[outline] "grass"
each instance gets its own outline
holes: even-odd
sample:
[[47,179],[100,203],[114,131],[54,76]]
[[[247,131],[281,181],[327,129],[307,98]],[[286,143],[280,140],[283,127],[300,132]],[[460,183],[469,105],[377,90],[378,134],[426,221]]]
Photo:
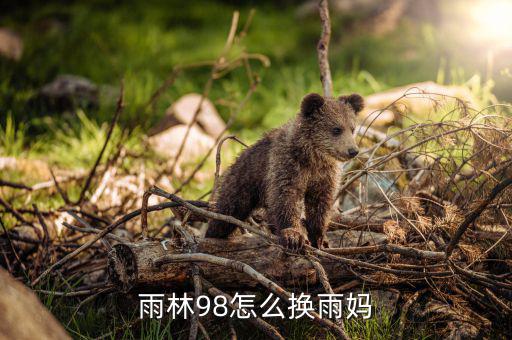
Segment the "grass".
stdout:
[[16,124],[13,115],[9,113],[6,117],[4,125],[0,129],[0,150],[3,155],[7,156],[18,157],[23,155],[25,151],[25,142],[26,137],[25,132],[25,126],[23,123],[19,124]]

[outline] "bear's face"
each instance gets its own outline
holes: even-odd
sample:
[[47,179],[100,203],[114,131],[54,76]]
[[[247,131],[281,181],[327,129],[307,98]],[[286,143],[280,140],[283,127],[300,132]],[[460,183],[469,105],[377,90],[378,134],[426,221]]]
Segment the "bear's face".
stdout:
[[356,114],[361,111],[364,105],[363,98],[357,94],[335,98],[330,98],[324,97],[318,94],[310,94],[304,97],[301,106],[301,126],[306,129],[313,148],[318,152],[328,155],[340,161],[345,161],[356,156],[359,151],[354,138],[354,132],[356,121]]

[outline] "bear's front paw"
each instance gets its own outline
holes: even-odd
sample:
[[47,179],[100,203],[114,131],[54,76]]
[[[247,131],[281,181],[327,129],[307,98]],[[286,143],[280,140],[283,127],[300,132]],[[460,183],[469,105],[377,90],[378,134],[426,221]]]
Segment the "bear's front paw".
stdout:
[[294,228],[287,228],[281,230],[280,240],[280,244],[290,250],[295,251],[301,250],[305,244],[310,244],[310,243],[306,236],[298,230]]

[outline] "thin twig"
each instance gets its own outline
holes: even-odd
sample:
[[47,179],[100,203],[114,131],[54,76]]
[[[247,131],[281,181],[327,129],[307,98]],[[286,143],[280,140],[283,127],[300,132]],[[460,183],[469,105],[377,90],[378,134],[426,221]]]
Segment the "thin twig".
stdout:
[[398,254],[409,257],[418,259],[441,260],[445,257],[445,252],[439,252],[424,250],[392,244],[380,244],[376,245],[355,247],[333,248],[329,248],[325,249],[326,252],[337,255],[346,255],[369,254],[382,252]]
[[34,203],[32,206],[42,228],[44,233],[44,236],[42,241],[44,246],[47,247],[51,240],[47,224],[46,223],[43,216],[42,215],[39,211],[36,204]]
[[80,309],[83,306],[94,300],[97,297],[102,294],[114,291],[114,287],[109,287],[101,289],[100,290],[81,301],[80,302],[75,308],[70,318],[69,319],[67,326],[69,327],[69,326]]
[[[89,223],[73,212],[74,211],[68,210],[70,211],[67,211],[70,215],[87,229],[93,232],[100,232],[100,231],[91,226]],[[100,239],[100,240],[107,250],[108,251],[109,251],[113,248],[111,246],[105,238]]]
[[11,213],[18,221],[24,224],[33,226],[33,224],[25,219],[15,208],[5,201],[0,197],[0,205],[1,205],[5,208],[7,212]]
[[244,142],[240,140],[237,136],[233,135],[228,135],[230,136],[226,136],[220,140],[217,146],[216,155],[216,165],[214,178],[214,182],[212,190],[212,197],[215,192],[217,187],[218,187],[219,183],[218,184],[220,174],[221,158],[221,154],[222,146],[225,141],[229,139],[232,139],[236,141],[246,147],[248,147]]
[[[70,224],[66,222],[61,223],[65,226],[65,227],[78,232],[89,234],[97,234],[101,232],[101,230],[94,228],[88,228],[78,227]],[[128,242],[129,241],[125,239],[114,234],[106,234],[105,237],[117,242],[118,242],[123,244]],[[109,244],[108,246],[104,245],[108,248],[107,249],[111,248]]]
[[206,329],[203,324],[199,321],[198,320],[198,325],[199,329],[203,335],[203,337],[206,339],[204,340],[209,340],[211,339]]
[[239,12],[235,11],[233,14],[230,30],[224,48],[216,62],[213,66],[211,71],[210,76],[206,83],[202,94],[199,102],[193,116],[191,120],[187,125],[186,131],[176,155],[175,156],[172,164],[170,170],[170,176],[172,176],[178,163],[183,151],[192,127],[197,120],[202,109],[202,105],[204,101],[208,97],[214,81],[217,71],[221,68],[225,61],[225,56],[228,52],[232,45],[236,32],[238,26]]
[[[332,288],[325,270],[321,263],[318,260],[311,256],[308,256],[309,259],[315,269],[317,273],[318,278],[327,294],[335,294]],[[336,319],[336,317],[333,321],[339,326],[341,330],[344,334],[344,338],[350,339],[348,338],[350,337],[346,334],[343,319]]]
[[124,106],[124,83],[122,80],[120,89],[120,93],[117,104],[116,110],[113,117],[108,129],[105,141],[99,154],[94,164],[89,173],[84,186],[82,190],[76,203],[78,206],[82,203],[88,190],[92,180],[96,172],[98,166],[103,156],[118,120],[119,117],[123,110]]
[[71,202],[68,196],[66,191],[64,191],[60,185],[60,184],[56,177],[52,167],[50,166],[49,165],[48,169],[52,178],[52,180],[59,194],[64,201],[66,205],[71,205]]
[[397,337],[399,340],[403,339],[403,338],[405,327],[407,320],[407,314],[410,308],[425,291],[426,290],[419,290],[412,295],[402,307],[399,322],[399,328]]
[[141,207],[141,230],[143,239],[147,239],[148,237],[148,227],[147,216],[148,202],[151,195],[151,191],[145,191],[143,195]]
[[0,219],[0,225],[2,228],[7,238],[11,249],[14,255],[22,270],[25,274],[26,277],[27,275],[27,271],[26,267],[19,257],[17,252],[14,246],[6,227],[5,226],[1,218]]
[[114,287],[106,285],[104,288],[100,289],[88,289],[76,291],[65,292],[42,290],[37,289],[33,291],[37,293],[41,293],[47,295],[51,295],[63,297],[70,297],[87,296],[95,294],[99,292],[105,292],[110,290]]
[[24,184],[20,183],[16,183],[0,179],[0,187],[8,187],[16,189],[22,189],[30,191],[34,190],[30,187]]
[[193,311],[190,328],[189,336],[189,340],[196,340],[197,336],[198,329],[199,315],[198,317],[199,311],[198,298],[202,292],[202,286],[201,279],[198,266],[194,265],[192,268],[192,277],[194,288],[194,302]]

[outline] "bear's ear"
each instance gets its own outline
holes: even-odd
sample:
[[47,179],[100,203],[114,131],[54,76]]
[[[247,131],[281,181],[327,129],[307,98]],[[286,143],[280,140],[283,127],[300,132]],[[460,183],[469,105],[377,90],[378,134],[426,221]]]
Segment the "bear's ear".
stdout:
[[324,98],[320,95],[315,93],[313,93],[306,95],[303,99],[301,105],[301,113],[305,116],[310,116],[323,106],[324,102]]
[[348,96],[341,96],[337,99],[347,104],[351,105],[353,109],[356,114],[361,111],[364,107],[364,99],[358,94],[352,94]]

